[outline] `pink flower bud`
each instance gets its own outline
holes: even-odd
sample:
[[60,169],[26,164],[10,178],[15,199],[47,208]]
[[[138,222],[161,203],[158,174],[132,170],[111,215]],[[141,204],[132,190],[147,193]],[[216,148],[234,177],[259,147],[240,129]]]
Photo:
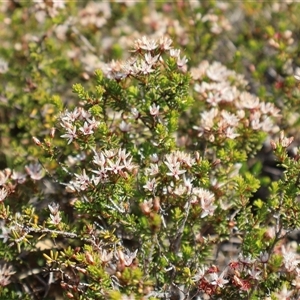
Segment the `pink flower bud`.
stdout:
[[53,138],[54,138],[55,132],[56,130],[53,126],[50,131],[50,137]]
[[273,150],[275,150],[277,147],[276,143],[274,143],[276,142],[272,140],[271,139],[270,144]]
[[39,139],[35,138],[37,137],[32,137],[33,142],[38,146],[41,146],[42,144]]

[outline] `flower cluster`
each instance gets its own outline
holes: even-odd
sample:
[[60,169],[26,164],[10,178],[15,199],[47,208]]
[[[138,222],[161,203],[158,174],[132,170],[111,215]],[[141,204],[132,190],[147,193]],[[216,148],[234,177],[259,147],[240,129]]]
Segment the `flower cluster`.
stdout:
[[100,123],[93,118],[90,113],[82,108],[76,108],[72,111],[65,110],[60,116],[60,124],[62,128],[66,133],[60,136],[68,140],[68,145],[74,140],[78,139],[80,137],[88,136],[93,134],[95,129],[96,129]]
[[[270,258],[268,252],[263,252],[256,259],[249,256],[246,256],[239,254],[238,258],[230,261],[221,273],[217,266],[206,267],[199,270],[198,271],[194,278],[195,281],[198,285],[199,292],[210,296],[218,294],[220,290],[233,285],[239,291],[249,291],[257,286],[268,271],[267,271],[266,266]],[[298,265],[300,261],[296,259],[296,255],[290,251],[287,251],[283,246],[282,250],[283,266],[293,279],[294,278],[293,282],[296,290],[287,290],[286,284],[280,292],[274,292],[273,295],[277,299],[297,299],[295,298],[289,298],[293,296],[299,295],[300,285],[299,286],[300,278],[300,272]]]
[[35,13],[37,20],[41,23],[43,23],[44,22],[47,15],[48,15],[52,18],[53,18],[59,14],[60,10],[66,9],[65,8],[65,2],[64,0],[58,1],[53,0],[47,1],[34,0],[35,8],[36,12]]
[[100,3],[94,2],[88,2],[86,6],[81,10],[79,14],[78,19],[81,25],[85,27],[91,27],[95,26],[96,28],[100,28],[104,26],[110,18],[111,16],[111,10],[109,2],[98,2]]
[[[12,170],[8,168],[0,172],[0,203],[4,201],[7,197],[10,194],[14,192],[18,184],[23,184],[26,180],[26,174],[24,173],[13,170]],[[39,180],[44,177],[44,173],[40,164],[36,163],[32,163],[27,166],[25,166],[25,171],[27,172],[31,179],[35,180]]]
[[242,76],[231,70],[229,70],[219,62],[215,62],[210,65],[207,61],[203,61],[198,68],[191,68],[192,78],[195,80],[194,89],[200,102],[204,104],[205,110],[200,113],[200,120],[199,124],[192,127],[198,132],[198,136],[202,136],[213,143],[217,139],[237,139],[247,127],[253,131],[262,131],[268,133],[274,133],[278,131],[278,126],[275,125],[274,120],[279,117],[279,109],[274,106],[274,104],[260,101],[258,97],[244,90],[248,84]]
[[52,203],[48,205],[48,207],[50,211],[50,223],[56,226],[57,225],[62,221],[62,219],[60,215],[59,206],[60,205],[56,203]]
[[281,45],[284,43],[286,43],[288,45],[292,45],[294,42],[294,40],[292,36],[292,32],[289,30],[287,30],[282,33],[276,32],[273,36],[269,38],[268,42],[270,46],[276,49],[280,49]]
[[217,294],[219,289],[227,288],[225,286],[235,286],[237,290],[248,291],[256,285],[261,279],[261,274],[264,268],[264,264],[260,258],[256,259],[253,259],[249,257],[245,257],[240,254],[237,260],[233,260],[229,262],[222,272],[220,272],[219,268],[214,265],[208,268],[200,269],[195,276],[195,280],[198,284],[199,291],[210,296]]
[[[204,15],[200,20],[204,23],[208,22],[210,25],[210,31],[214,34],[220,34],[224,32],[229,31],[233,28],[232,27],[230,23],[226,18],[224,15],[220,16],[213,14],[207,13],[209,14]],[[223,9],[227,9],[228,8],[223,6]],[[224,3],[223,3],[223,4],[227,5]]]
[[0,267],[0,286],[4,287],[10,283],[10,278],[15,272],[13,270],[12,265],[8,266],[5,264]]
[[96,168],[95,168],[90,171],[94,174],[87,175],[85,169],[83,169],[81,174],[75,174],[75,179],[70,182],[66,187],[68,192],[83,191],[90,187],[109,182],[113,177],[118,176],[126,178],[133,173],[136,167],[132,162],[132,156],[124,149],[109,149],[111,150],[98,151],[94,150],[93,163]]
[[[27,173],[33,181],[39,181],[44,177],[45,173],[42,167],[39,163],[32,163],[28,165],[24,166],[25,172],[15,171],[17,170],[12,170],[8,168],[0,172],[0,204],[4,202],[10,195],[14,195],[18,189],[18,185],[22,185],[26,182],[27,178]],[[0,239],[2,239],[2,242],[5,243],[9,240],[12,231],[16,231],[21,230],[19,225],[11,220],[7,221],[5,218],[5,212],[4,215],[2,210],[2,216],[0,220],[0,228],[1,230]],[[19,213],[16,213],[16,219],[18,219]],[[1,208],[4,209],[5,205],[2,205]]]
[[187,70],[187,60],[186,56],[180,57],[180,49],[173,49],[171,45],[172,44],[172,40],[166,37],[162,37],[158,40],[146,38],[145,36],[140,39],[137,39],[135,43],[133,52],[139,54],[139,56],[134,57],[124,62],[113,61],[103,69],[104,74],[110,79],[121,80],[131,76],[135,77],[149,74],[155,71],[159,62],[162,64],[163,60],[163,53],[169,53],[169,56],[173,58],[177,65],[178,69],[185,71]]
[[286,249],[285,245],[284,247],[283,245],[282,247],[283,265],[285,270],[291,275],[299,277],[298,280],[300,280],[300,268],[298,267],[300,262],[300,256],[296,253],[295,252],[295,248],[294,250],[290,249]]
[[[167,14],[164,14],[155,10],[151,11],[149,15],[144,17],[143,21],[146,26],[151,28],[155,30],[153,35],[162,34],[167,34],[170,30],[175,33],[177,39],[181,45],[185,45],[192,42],[188,34],[187,27],[183,24],[185,23],[178,20],[174,20],[168,17],[170,11],[174,10],[171,4],[165,4],[164,9]],[[231,29],[231,25],[229,21],[225,16],[225,12],[230,7],[224,2],[216,3],[216,8],[221,10],[224,12],[222,15],[218,15],[211,10],[202,14],[198,13],[194,14],[194,18],[189,18],[189,22],[191,26],[195,26],[200,23],[207,26],[212,34],[218,35]],[[195,1],[187,1],[186,4],[187,7],[191,7],[195,10],[200,10],[202,5],[202,4]],[[180,11],[185,4],[185,3],[178,3],[177,6]]]
[[[146,193],[151,193],[154,197],[158,192],[162,190],[173,197],[178,198],[188,199],[188,202],[197,210],[199,207],[201,212],[200,217],[204,219],[207,215],[212,216],[217,206],[214,204],[215,200],[215,195],[205,188],[194,186],[193,182],[197,180],[192,172],[193,167],[197,165],[197,155],[194,157],[189,153],[177,150],[165,155],[161,161],[156,154],[151,155],[149,167],[145,169],[146,181],[145,185],[143,187]],[[157,198],[144,202],[143,209],[147,206],[149,209],[154,208],[154,204],[157,200]],[[167,182],[169,183],[165,186],[161,186],[160,181]],[[162,180],[162,176],[166,176],[166,179]],[[172,181],[167,180],[168,176]],[[165,170],[164,165],[168,168]]]
[[200,206],[202,210],[201,214],[201,218],[203,218],[207,216],[208,215],[212,216],[217,206],[213,204],[215,200],[215,198],[214,194],[209,191],[202,188],[197,188],[197,187],[192,190],[192,193],[191,204],[195,205],[196,204],[200,204]]
[[[69,259],[76,273],[81,274],[88,274],[84,267],[91,268],[97,264],[99,264],[97,268],[100,275],[94,275],[99,276],[99,280],[108,279],[109,276],[113,277],[116,284],[121,285],[118,282],[118,277],[120,277],[122,273],[133,272],[137,269],[137,254],[138,250],[133,251],[125,250],[121,248],[113,250],[106,250],[100,242],[99,245],[95,241],[95,249],[89,246],[88,246],[81,252],[77,252]],[[61,286],[69,298],[74,298],[75,292],[84,293],[85,288],[89,287],[89,284],[84,282],[82,278],[74,282],[66,280],[61,282]],[[60,267],[61,272],[67,279],[70,278],[66,273],[66,268],[64,260],[58,259],[57,263]],[[96,240],[98,240],[95,236],[96,232],[92,228],[89,236]],[[48,261],[48,265],[51,265],[53,258],[47,255],[44,256]]]

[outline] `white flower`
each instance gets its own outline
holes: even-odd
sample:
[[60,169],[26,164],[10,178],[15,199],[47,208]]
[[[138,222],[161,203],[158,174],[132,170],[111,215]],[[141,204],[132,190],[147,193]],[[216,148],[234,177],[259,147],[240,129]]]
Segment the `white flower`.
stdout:
[[263,114],[268,114],[274,117],[279,117],[280,115],[280,110],[273,105],[275,104],[268,102],[261,102],[260,105],[260,109]]
[[[126,73],[122,72],[124,71],[123,68],[124,67],[122,63],[121,62],[112,60],[110,64],[103,68],[103,71],[107,78],[112,79],[121,80],[125,78],[126,77]],[[129,73],[129,71],[126,72]]]
[[97,176],[92,175],[92,181],[93,181],[96,186],[97,184],[98,186],[99,182],[103,183],[107,181],[108,177],[107,171],[103,166],[97,170],[93,170],[91,171],[97,175]]
[[149,107],[150,114],[153,116],[157,116],[159,114],[159,110],[160,106],[158,105],[157,107],[156,104],[151,104],[153,105]]
[[3,74],[7,72],[8,70],[8,62],[4,60],[1,58],[0,59],[0,74]]
[[251,270],[248,270],[248,274],[250,275],[252,279],[256,280],[260,280],[260,273],[262,272],[261,270],[257,270],[257,269],[253,263],[252,268]]
[[284,136],[284,132],[282,131],[281,130],[280,135],[279,141],[282,147],[286,148],[290,146],[294,139],[294,137],[293,136],[289,138],[288,138]]
[[159,158],[157,154],[155,153],[151,155],[150,154],[150,158],[151,162],[156,163],[158,162]]
[[259,98],[254,95],[253,95],[248,92],[245,91],[240,94],[240,98],[239,105],[240,103],[240,108],[253,109],[259,108],[260,102],[259,103]]
[[125,264],[126,266],[130,266],[135,258],[136,258],[138,250],[137,248],[134,252],[130,252],[128,249],[127,251],[124,255]]
[[89,185],[91,181],[91,180],[87,174],[86,173],[85,169],[83,169],[82,174],[75,174],[76,180],[75,182],[69,182],[72,183],[74,187],[78,190],[86,190]]
[[66,128],[67,132],[66,134],[60,136],[60,137],[68,139],[68,144],[69,144],[74,140],[72,139],[76,139],[77,137],[76,130],[76,126],[70,128],[68,127]]
[[89,135],[94,133],[93,129],[94,127],[94,126],[90,124],[86,121],[84,122],[84,126],[79,128],[79,132],[80,131],[85,135]]
[[216,206],[211,203],[213,202],[206,201],[208,200],[203,198],[199,201],[201,201],[201,207],[202,209],[201,218],[203,218],[209,215],[212,216],[216,208]]
[[186,172],[186,170],[180,170],[180,162],[176,162],[174,165],[174,163],[170,163],[165,161],[165,163],[169,169],[171,171],[166,173],[168,176],[172,176],[176,178],[175,179],[179,180],[179,175],[180,175]]
[[143,187],[145,189],[151,191],[149,192],[153,192],[154,191],[156,186],[156,181],[154,177],[151,181],[149,179]]
[[102,167],[104,167],[106,163],[106,159],[103,153],[102,152],[98,153],[94,150],[95,155],[93,157],[93,163],[94,163],[99,166]]
[[251,115],[251,123],[250,123],[253,130],[258,130],[260,129],[262,124],[261,125],[260,117],[261,115],[259,111],[256,111],[255,113]]
[[39,163],[33,163],[28,166],[25,166],[25,169],[28,174],[31,178],[31,179],[35,180],[39,180],[43,178],[45,174],[44,175],[44,171],[42,167]]
[[288,300],[292,299],[291,297],[294,293],[294,291],[292,290],[287,290],[287,288],[285,284],[284,285],[280,292],[275,293],[274,297],[275,296],[278,300]]
[[72,123],[77,120],[80,116],[81,115],[81,111],[77,107],[71,112],[70,112],[67,110],[66,110],[60,115],[60,119],[62,122],[61,124],[64,128],[63,124],[68,123]]
[[3,239],[3,243],[6,243],[9,238],[9,234],[11,233],[11,228],[8,228],[4,226],[4,222],[3,221],[0,223],[1,231],[2,229],[2,234],[0,234],[0,238]]
[[21,184],[25,182],[26,180],[26,174],[13,170],[11,177],[13,180],[17,181],[17,183]]
[[120,165],[121,161],[121,158],[117,158],[119,159],[115,162],[109,159],[108,161],[109,167],[107,167],[107,170],[109,170],[113,172],[114,174],[118,174],[120,170],[121,172],[121,170],[126,167],[124,165]]
[[90,119],[92,115],[91,114],[90,112],[81,107],[78,108],[80,109],[78,109],[80,113],[80,118],[81,120],[85,119],[86,120]]
[[118,152],[118,157],[122,160],[120,161],[125,161],[130,155],[130,153],[126,153],[126,149],[119,149]]
[[215,106],[219,105],[217,104],[223,100],[219,93],[215,93],[209,92],[206,101],[208,103],[215,107]]
[[207,268],[203,268],[205,267],[201,268],[200,268],[197,273],[196,273],[192,279],[193,279],[193,281],[197,282],[204,277],[207,271]]
[[123,132],[128,132],[130,129],[130,124],[126,123],[123,119],[119,126],[119,129]]
[[217,273],[211,273],[210,275],[211,283],[212,285],[216,285],[221,288],[223,288],[225,284],[226,284],[230,281],[229,280],[225,280],[224,277],[226,272],[227,272],[226,268],[219,276]]
[[0,286],[3,286],[1,287],[8,285],[10,282],[10,280],[9,280],[12,274],[13,275],[15,272],[13,270],[12,266],[7,266],[7,264],[5,264],[1,266],[0,271]]
[[186,65],[188,61],[189,60],[185,57],[187,56],[185,56],[181,58],[179,57],[178,56],[177,63],[178,68],[183,69]]
[[158,164],[150,164],[150,167],[146,169],[146,174],[150,175],[151,176],[157,175],[159,173],[159,169]]
[[131,111],[131,113],[134,119],[138,119],[140,114],[139,113],[139,112],[136,108],[132,108]]
[[7,168],[8,169],[3,170],[5,171],[0,171],[0,186],[6,185],[5,184],[9,178],[11,174],[11,170]]
[[191,204],[200,204],[200,205],[202,209],[201,218],[203,218],[207,216],[208,215],[213,215],[214,211],[215,211],[216,207],[213,203],[215,198],[214,199],[214,194],[209,191],[202,188],[194,188],[192,191]]
[[52,223],[54,225],[58,225],[62,220],[62,219],[59,212],[55,215],[52,215],[51,213],[50,217],[51,221],[49,222]]
[[154,56],[154,57],[150,54],[152,53],[146,53],[145,56],[145,60],[147,64],[152,65],[156,63],[159,57],[159,55]]
[[170,49],[170,56],[175,58],[178,59],[179,59],[180,55],[180,49]]
[[137,63],[136,66],[138,68],[139,72],[145,75],[150,73],[154,72],[154,68],[153,70],[152,65],[147,64],[145,61],[140,61],[140,63]]
[[262,130],[266,132],[270,132],[275,133],[279,131],[279,127],[278,126],[274,126],[274,124],[272,120],[270,120],[272,119],[268,117],[264,119],[261,124]]
[[87,117],[86,119],[88,123],[89,123],[91,128],[93,129],[98,127],[100,123],[99,121],[96,121],[94,117],[91,119]]
[[187,190],[185,186],[180,184],[180,185],[175,188],[173,192],[175,192],[173,193],[179,196],[183,196],[182,195],[186,194]]
[[238,91],[236,87],[235,86],[231,87],[232,86],[225,86],[220,92],[221,96],[223,100],[224,101],[228,102],[232,102],[237,96],[238,95]]
[[184,174],[183,178],[184,182],[184,185],[188,193],[189,193],[191,192],[193,188],[192,179],[184,177],[186,176]]
[[249,256],[245,257],[247,256],[244,256],[241,252],[238,257],[238,260],[242,263],[246,265],[252,265],[255,261],[255,259],[251,259],[251,257]]
[[146,36],[143,36],[142,39],[139,39],[135,41],[134,49],[135,48],[137,50],[142,49],[147,51],[151,51],[156,49],[158,45],[157,44],[155,40],[148,39]]
[[295,79],[300,81],[300,68],[298,67],[296,67],[294,77]]
[[159,40],[160,49],[166,51],[172,49],[171,43],[172,45],[172,40],[167,37],[161,37]]
[[118,151],[117,149],[111,149],[107,150],[104,150],[105,156],[109,159],[113,158],[115,155],[116,157],[116,155]]
[[204,130],[209,130],[213,127],[215,118],[218,114],[218,109],[216,108],[212,108],[212,109],[208,111],[205,111],[199,115],[201,115],[201,122],[202,128],[206,129]]
[[0,202],[4,201],[8,194],[8,192],[6,188],[4,187],[3,186],[0,190]]
[[239,121],[240,119],[234,114],[224,110],[222,110],[221,113],[221,115],[226,123],[227,124],[230,126],[236,127],[239,123]]
[[229,73],[226,67],[221,64],[222,63],[217,62],[213,62],[208,68],[206,72],[206,74],[211,80],[219,82],[223,81],[228,78]]
[[269,259],[269,253],[266,251],[262,252],[261,252],[259,256],[259,258],[260,262],[265,263],[267,263]]
[[52,202],[52,203],[48,205],[48,207],[50,211],[51,214],[56,215],[59,211],[59,207],[60,207],[58,203],[56,203]]
[[295,253],[291,252],[292,251],[287,251],[283,245],[282,247],[283,262],[285,267],[285,268],[287,271],[288,272],[292,272],[297,269],[299,262],[300,264],[300,260],[296,259],[296,257]]
[[102,263],[107,263],[112,260],[114,253],[112,252],[108,253],[105,249],[103,249],[100,254],[100,259]]
[[228,127],[227,129],[226,127],[225,134],[225,135],[227,138],[234,139],[239,136],[241,135],[237,133],[235,133],[235,129],[232,127]]

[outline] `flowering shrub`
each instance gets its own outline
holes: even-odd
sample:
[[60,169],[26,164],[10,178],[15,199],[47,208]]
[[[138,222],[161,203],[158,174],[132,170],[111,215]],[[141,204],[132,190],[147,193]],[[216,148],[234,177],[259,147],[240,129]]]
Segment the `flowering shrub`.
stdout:
[[[299,52],[293,31],[297,28],[299,8],[291,3],[245,3],[238,6],[235,12],[243,16],[242,21],[230,12],[232,4],[189,1],[178,1],[173,4],[153,3],[148,7],[145,3],[77,2],[52,1],[14,2],[1,3],[1,38],[6,41],[0,53],[3,57],[0,72],[4,84],[1,88],[0,223],[0,299],[260,299],[298,299],[300,295],[300,274],[298,246],[298,230],[300,225],[298,132],[299,122]],[[220,49],[229,43],[228,54],[220,55]],[[281,11],[283,17],[280,27],[275,21]],[[28,31],[20,30],[21,19]],[[266,27],[264,15],[269,17],[270,24]],[[244,28],[244,22],[251,24],[251,28]]]

